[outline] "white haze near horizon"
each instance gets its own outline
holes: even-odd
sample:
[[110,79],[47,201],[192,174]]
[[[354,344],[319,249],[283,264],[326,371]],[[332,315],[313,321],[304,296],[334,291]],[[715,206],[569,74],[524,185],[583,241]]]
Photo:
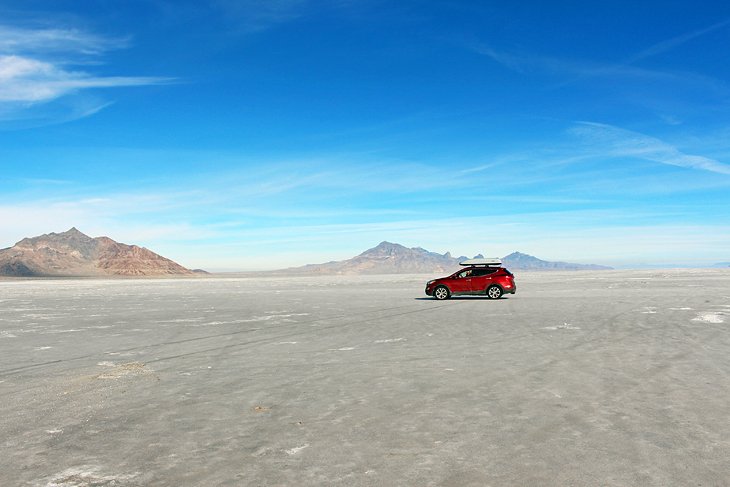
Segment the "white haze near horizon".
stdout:
[[[730,228],[702,225],[625,225],[601,226],[612,216],[598,212],[550,213],[528,215],[396,221],[378,223],[274,226],[262,228],[215,225],[198,226],[170,223],[151,224],[128,215],[129,223],[125,225],[107,215],[114,203],[103,200],[72,204],[13,206],[0,206],[0,219],[5,223],[0,230],[0,248],[11,246],[23,238],[54,232],[59,233],[75,227],[89,236],[107,236],[117,241],[146,247],[187,267],[218,271],[268,270],[349,259],[385,240],[409,247],[420,247],[435,253],[470,257],[477,254],[493,257],[502,257],[516,251],[532,255],[543,260],[605,265],[617,268],[647,267],[707,267],[730,260],[727,244],[730,240]],[[135,200],[126,204],[142,204]]]

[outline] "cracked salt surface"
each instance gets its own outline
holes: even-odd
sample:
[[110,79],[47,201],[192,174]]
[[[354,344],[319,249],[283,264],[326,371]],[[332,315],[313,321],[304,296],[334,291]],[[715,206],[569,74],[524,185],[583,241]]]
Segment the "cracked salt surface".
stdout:
[[722,323],[725,321],[725,317],[724,313],[720,312],[705,312],[697,315],[692,321],[718,324],[716,323]]
[[404,338],[395,338],[393,339],[388,339],[376,340],[372,343],[382,344],[383,343],[393,343],[397,342],[406,341],[406,339]]
[[[588,285],[587,295],[574,306],[540,293],[553,284],[553,274],[526,275],[522,295],[507,301],[510,313],[494,314],[489,326],[479,326],[490,301],[449,301],[451,308],[431,309],[436,303],[419,299],[422,285],[370,287],[343,281],[342,289],[320,294],[303,292],[295,280],[274,306],[264,293],[241,297],[221,281],[175,281],[181,292],[165,292],[163,304],[133,310],[135,301],[144,303],[169,282],[141,281],[127,300],[118,300],[118,287],[133,289],[125,282],[116,283],[88,308],[92,314],[103,308],[108,318],[86,320],[64,293],[57,300],[44,285],[38,300],[70,309],[58,326],[84,328],[86,333],[43,335],[37,333],[55,322],[33,325],[9,316],[0,317],[0,328],[19,338],[0,338],[0,359],[5,367],[46,364],[12,374],[0,387],[14,395],[2,405],[8,410],[2,436],[13,445],[0,460],[0,485],[73,486],[189,485],[191,466],[211,465],[216,468],[197,470],[194,485],[313,485],[338,478],[342,484],[427,484],[435,479],[453,478],[455,483],[522,485],[535,478],[557,486],[567,478],[613,478],[617,484],[631,485],[638,470],[651,479],[710,485],[719,477],[705,462],[672,463],[672,458],[711,448],[722,459],[727,435],[721,384],[725,351],[716,333],[730,322],[730,304],[713,285],[700,295],[676,295],[673,285],[654,289],[639,298],[630,288],[605,293],[606,284]],[[192,329],[191,325],[268,316],[273,312],[309,311],[315,316],[281,327],[281,318]],[[625,450],[635,439],[636,430],[662,445],[646,455],[606,456],[600,452]],[[522,440],[546,432],[561,441],[563,457],[585,459],[555,468],[555,454],[541,444]],[[473,468],[486,450],[499,466],[497,476]],[[724,324],[691,321],[699,313],[723,313]],[[139,366],[117,371],[121,364],[138,360],[157,370],[162,382]],[[484,407],[484,394],[497,387],[502,401]],[[639,317],[645,304],[638,299],[652,301],[658,316]],[[567,296],[580,295],[585,287],[576,283],[560,288]],[[242,406],[282,406],[255,416]],[[487,430],[499,424],[500,435],[473,435],[474,428]],[[220,304],[218,315],[201,312],[207,302]],[[456,308],[465,318],[442,326]],[[60,401],[43,401],[66,389],[72,392]],[[590,325],[583,335],[580,325],[557,321],[562,317]],[[671,367],[671,375],[652,375],[662,364]],[[422,475],[413,468],[412,455],[421,456]],[[135,327],[151,328],[156,335],[133,333]],[[302,306],[291,305],[294,295],[305,296]],[[536,372],[535,364],[553,364],[557,355],[559,363]],[[379,320],[360,324],[373,310]],[[534,461],[526,473],[521,461],[528,457]],[[174,327],[167,329],[154,321],[167,319]],[[55,350],[31,352],[52,342]],[[262,286],[253,279],[242,283],[257,289]],[[90,327],[114,324],[103,333]],[[681,388],[692,381],[692,395]],[[376,470],[383,478],[362,476]],[[123,480],[122,475],[137,472],[139,476]],[[53,362],[84,355],[81,360]],[[675,356],[687,356],[675,367]],[[326,354],[328,347],[344,353]],[[443,421],[421,421],[431,416]],[[605,390],[592,385],[610,384]]]
[[550,330],[580,330],[581,328],[568,323],[563,323],[563,325],[551,326],[547,327],[543,327],[543,329]]
[[245,319],[236,320],[224,323],[244,323],[264,321],[270,321],[279,318],[284,320],[285,319],[297,316],[308,316],[310,313],[289,313],[287,314],[268,314],[264,316],[256,316],[251,318]]
[[138,476],[138,473],[122,475],[104,475],[99,473],[101,467],[89,466],[83,466],[69,468],[62,472],[57,474],[49,481],[45,485],[45,487],[85,487],[108,486],[116,486],[131,485],[127,482]]
[[304,444],[304,445],[285,450],[285,452],[289,455],[295,455],[299,453],[301,451],[309,447],[310,445],[308,444]]
[[101,362],[96,365],[112,368],[108,371],[94,377],[98,379],[119,379],[128,376],[150,376],[154,375],[152,370],[147,367],[144,363],[138,362],[132,362],[117,364],[109,362]]

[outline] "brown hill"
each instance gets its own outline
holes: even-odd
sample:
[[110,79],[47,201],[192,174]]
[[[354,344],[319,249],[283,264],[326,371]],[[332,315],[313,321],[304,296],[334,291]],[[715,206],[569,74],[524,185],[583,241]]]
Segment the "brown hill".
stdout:
[[93,276],[186,276],[195,275],[192,271],[143,247],[119,243],[107,237],[92,238],[72,227],[68,232],[46,234],[36,237],[23,239],[10,248],[0,250],[0,276],[29,277],[54,276],[72,276],[76,277]]

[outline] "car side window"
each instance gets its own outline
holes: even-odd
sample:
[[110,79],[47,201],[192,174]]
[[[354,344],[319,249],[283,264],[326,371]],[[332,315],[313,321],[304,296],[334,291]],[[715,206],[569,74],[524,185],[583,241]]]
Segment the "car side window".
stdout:
[[496,272],[497,270],[496,268],[492,268],[486,267],[488,268],[482,268],[474,269],[473,277],[481,276],[484,276],[492,274]]

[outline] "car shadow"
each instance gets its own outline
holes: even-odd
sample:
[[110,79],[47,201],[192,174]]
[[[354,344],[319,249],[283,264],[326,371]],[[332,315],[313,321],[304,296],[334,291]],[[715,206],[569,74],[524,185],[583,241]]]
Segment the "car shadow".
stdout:
[[[474,296],[453,296],[443,301],[460,300],[488,300],[493,301],[486,296],[480,295],[476,295]],[[418,298],[414,298],[414,300],[437,301],[434,297],[419,297]],[[497,300],[510,299],[510,298],[506,296],[502,296]]]

